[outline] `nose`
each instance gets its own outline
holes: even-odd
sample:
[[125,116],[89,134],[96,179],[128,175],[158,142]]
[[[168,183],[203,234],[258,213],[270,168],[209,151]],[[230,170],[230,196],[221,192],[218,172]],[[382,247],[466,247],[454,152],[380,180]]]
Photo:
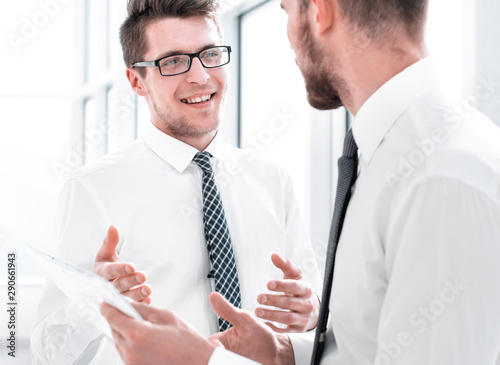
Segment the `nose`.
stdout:
[[196,57],[193,57],[191,67],[189,71],[187,73],[188,82],[200,84],[205,84],[210,78],[210,74],[206,71],[208,71],[202,64],[200,60]]

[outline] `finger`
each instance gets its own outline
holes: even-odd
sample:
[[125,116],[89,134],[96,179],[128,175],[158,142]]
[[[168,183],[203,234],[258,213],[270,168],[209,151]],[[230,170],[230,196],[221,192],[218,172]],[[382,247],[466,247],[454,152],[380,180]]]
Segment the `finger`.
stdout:
[[270,291],[281,292],[285,293],[289,295],[300,296],[305,296],[309,297],[312,295],[312,291],[310,287],[305,283],[301,281],[295,280],[275,280],[268,282],[267,287]]
[[133,300],[134,301],[143,301],[151,295],[152,291],[150,286],[146,284],[147,285],[142,285],[134,288],[122,293],[125,296]]
[[260,318],[268,321],[281,323],[290,326],[307,326],[308,318],[297,313],[286,311],[271,310],[262,308],[257,308],[255,311],[256,316]]
[[126,340],[125,339],[123,335],[114,329],[111,329],[112,335],[113,338],[115,342],[115,347],[116,345],[117,349],[122,346],[123,342],[124,344]]
[[101,247],[96,256],[96,262],[113,262],[118,261],[118,257],[116,251],[120,238],[119,232],[117,226],[110,226],[107,233],[106,237]]
[[120,293],[123,293],[137,286],[142,284],[146,281],[147,277],[145,273],[143,272],[137,272],[133,275],[131,275],[120,277],[118,278],[113,281],[113,284]]
[[212,335],[207,339],[208,341],[217,347],[225,348],[224,344],[221,341],[221,337],[224,336],[223,333],[219,332]]
[[213,309],[217,315],[233,324],[233,327],[238,327],[239,325],[243,325],[247,322],[244,316],[244,312],[230,304],[227,300],[218,293],[212,292],[209,296],[209,300],[211,305]]
[[137,302],[133,302],[130,304],[134,307],[144,320],[148,321],[155,324],[170,324],[174,322],[176,317],[169,311],[165,309],[161,309],[152,307],[144,303]]
[[113,280],[117,278],[127,276],[135,273],[135,267],[133,264],[124,262],[96,262],[94,267],[94,271],[96,274],[105,278],[108,280]]
[[300,298],[282,295],[260,294],[257,299],[259,303],[268,306],[270,306],[302,313],[312,313],[315,308],[314,298]]
[[271,257],[272,263],[278,268],[283,271],[284,275],[284,279],[293,279],[298,280],[302,279],[303,275],[302,274],[302,270],[290,260],[283,257],[278,254],[273,254]]
[[101,315],[102,314],[108,322],[112,331],[114,331],[123,336],[123,333],[132,325],[130,324],[134,319],[126,315],[114,307],[104,302],[100,306]]
[[274,332],[280,333],[284,333],[289,332],[288,327],[286,328],[281,328],[277,327],[273,324],[269,322],[265,322],[265,324],[271,328]]
[[146,305],[150,305],[152,301],[152,298],[148,296],[148,297],[145,298],[138,301],[138,302],[148,304]]
[[[212,292],[209,296],[210,303],[216,314],[222,318],[230,322],[233,326],[232,330],[237,331],[238,335],[241,339],[249,339],[253,335],[255,326],[257,325],[257,321],[253,318],[251,314],[232,305],[218,293]],[[224,336],[219,339],[224,342]]]
[[[135,267],[129,263],[116,263],[119,259],[116,250],[118,244],[120,240],[118,228],[114,226],[110,226],[103,244],[98,252],[96,256],[94,268],[95,273],[109,280],[122,276],[131,274],[135,272]],[[108,266],[108,263],[114,263],[118,266]]]

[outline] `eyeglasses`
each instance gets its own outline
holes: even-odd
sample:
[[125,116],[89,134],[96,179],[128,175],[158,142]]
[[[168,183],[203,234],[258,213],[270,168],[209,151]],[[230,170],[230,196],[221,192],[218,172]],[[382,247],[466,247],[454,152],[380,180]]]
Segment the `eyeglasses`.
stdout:
[[147,61],[134,63],[131,68],[140,67],[158,67],[159,71],[162,76],[173,76],[185,73],[189,71],[191,67],[193,58],[195,57],[199,59],[204,68],[215,68],[223,66],[230,62],[230,58],[231,46],[217,46],[206,48],[196,53],[177,54],[163,57],[154,61]]

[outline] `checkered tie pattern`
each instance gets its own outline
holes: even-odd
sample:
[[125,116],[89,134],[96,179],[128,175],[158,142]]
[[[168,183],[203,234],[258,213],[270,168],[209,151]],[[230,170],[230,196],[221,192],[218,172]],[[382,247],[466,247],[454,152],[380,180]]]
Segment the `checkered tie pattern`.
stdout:
[[[203,212],[204,228],[207,247],[209,255],[213,268],[207,277],[215,279],[215,290],[227,299],[234,306],[241,308],[241,299],[240,288],[235,259],[230,236],[220,195],[216,184],[213,170],[210,161],[211,155],[207,152],[198,152],[193,159],[203,171],[202,187],[203,199]],[[221,332],[231,327],[229,322],[219,317],[219,329]]]
[[335,258],[338,244],[345,216],[351,193],[351,189],[356,180],[358,164],[357,147],[351,129],[345,136],[343,156],[338,161],[338,179],[336,196],[333,217],[330,232],[327,255],[325,266],[324,284],[323,288],[319,318],[317,324],[311,365],[319,365],[321,358],[323,352],[329,314],[329,307],[334,270]]

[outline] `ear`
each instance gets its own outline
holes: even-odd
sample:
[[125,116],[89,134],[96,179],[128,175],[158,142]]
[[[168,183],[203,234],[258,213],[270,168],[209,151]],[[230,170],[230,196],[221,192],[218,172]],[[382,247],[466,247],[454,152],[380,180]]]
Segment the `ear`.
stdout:
[[333,13],[336,7],[336,0],[312,0],[314,21],[316,25],[317,34],[318,36],[322,35],[332,27],[333,23],[334,15]]
[[126,69],[126,75],[129,82],[133,91],[140,96],[144,96],[143,97],[147,95],[147,93],[143,85],[143,81],[137,70],[134,69],[130,67]]

